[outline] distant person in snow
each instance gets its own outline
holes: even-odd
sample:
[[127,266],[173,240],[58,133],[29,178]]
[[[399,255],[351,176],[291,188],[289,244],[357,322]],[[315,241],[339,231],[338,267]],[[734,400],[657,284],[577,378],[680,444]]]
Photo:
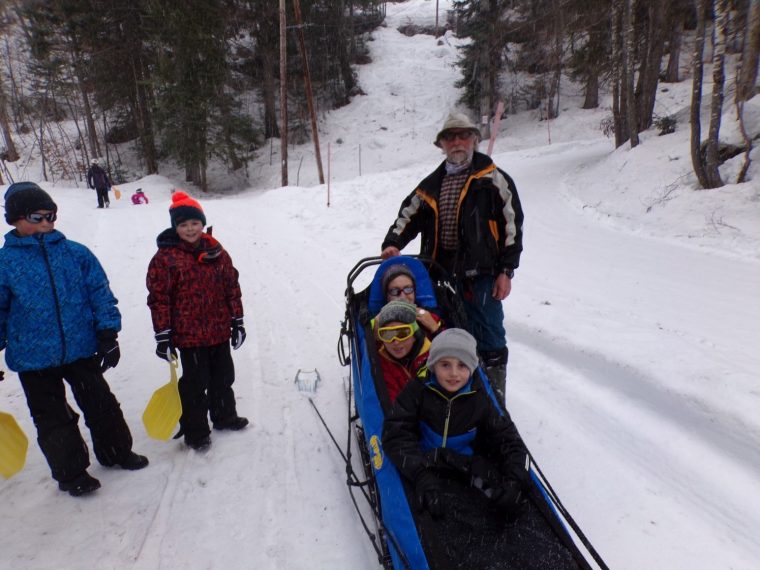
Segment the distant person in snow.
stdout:
[[378,354],[383,379],[387,388],[390,404],[394,403],[398,395],[409,382],[425,369],[430,342],[417,319],[417,306],[405,300],[393,300],[384,306],[375,319],[376,335],[378,346]]
[[203,230],[206,218],[201,205],[182,191],[172,192],[172,203],[169,210],[171,226],[157,237],[158,250],[149,263],[147,276],[148,300],[157,344],[156,355],[168,361],[174,360],[178,348],[182,367],[182,376],[179,380],[179,390],[182,406],[179,435],[184,435],[185,444],[196,450],[203,450],[211,445],[208,415],[217,430],[241,430],[249,424],[248,419],[237,414],[233,383],[236,375],[229,345],[237,351],[246,339],[238,274],[229,255],[219,242]]
[[477,151],[481,132],[466,115],[453,111],[445,121],[434,142],[446,155],[445,160],[402,202],[397,218],[389,229],[381,247],[383,259],[398,255],[401,249],[421,233],[421,254],[431,257],[452,276],[461,295],[468,320],[468,328],[477,340],[479,353],[490,381],[503,403],[505,390],[508,355],[502,301],[509,295],[514,272],[518,266],[522,249],[523,212],[514,182],[505,172],[498,168],[489,157]]
[[98,159],[92,159],[90,168],[87,173],[87,179],[88,187],[96,190],[98,206],[98,208],[108,208],[110,204],[108,193],[111,187],[111,182],[107,174],[99,164]]
[[67,402],[64,381],[68,384],[89,428],[96,459],[103,465],[135,470],[148,466],[148,459],[132,451],[132,437],[117,400],[104,379],[103,373],[118,364],[120,357],[117,335],[121,327],[121,317],[104,271],[97,259],[85,246],[69,240],[54,228],[58,207],[48,194],[33,182],[19,182],[10,186],[5,195],[5,218],[15,229],[6,234],[4,246],[0,250],[0,350],[5,349],[7,366],[18,373],[37,432],[39,445],[61,490],[77,497],[100,488],[100,482],[86,472],[90,463],[88,449],[77,426],[79,417]]
[[132,196],[131,199],[133,205],[148,204],[149,202],[148,198],[143,192],[142,188],[138,188]]
[[455,568],[513,568],[523,570],[578,569],[570,553],[554,536],[539,512],[528,500],[530,480],[527,449],[508,413],[498,407],[475,372],[479,364],[475,338],[463,329],[453,328],[441,332],[431,343],[427,363],[427,373],[409,382],[399,395],[384,422],[382,444],[387,456],[411,486],[410,506],[420,512],[418,526],[432,570]]

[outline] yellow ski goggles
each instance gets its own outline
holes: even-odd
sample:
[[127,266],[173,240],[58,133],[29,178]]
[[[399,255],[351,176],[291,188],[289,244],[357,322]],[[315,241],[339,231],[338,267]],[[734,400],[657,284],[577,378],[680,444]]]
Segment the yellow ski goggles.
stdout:
[[403,341],[412,337],[419,328],[418,324],[415,320],[415,323],[381,327],[378,330],[378,336],[382,342],[389,343],[395,341]]

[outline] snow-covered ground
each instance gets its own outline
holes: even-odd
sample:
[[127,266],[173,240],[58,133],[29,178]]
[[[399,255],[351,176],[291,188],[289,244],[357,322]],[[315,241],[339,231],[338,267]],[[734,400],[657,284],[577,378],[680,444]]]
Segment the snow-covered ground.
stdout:
[[[290,179],[295,181],[301,155],[300,186],[275,188],[280,172],[263,158],[253,168],[255,186],[232,196],[200,198],[211,226],[239,268],[249,337],[236,355],[238,410],[254,422],[241,433],[214,433],[209,453],[188,452],[181,443],[149,440],[139,417],[152,392],[169,379],[166,365],[155,356],[143,277],[158,233],[168,225],[169,194],[178,182],[155,176],[122,185],[123,198],[106,210],[96,210],[94,191],[45,185],[60,206],[58,229],[94,250],[108,272],[123,315],[122,362],[106,374],[133,430],[136,450],[151,457],[151,466],[135,473],[92,466],[104,487],[92,496],[76,500],[58,491],[34,442],[34,430],[15,373],[0,384],[0,410],[13,413],[31,440],[26,468],[10,480],[0,480],[0,569],[139,568],[371,569],[378,565],[346,492],[344,464],[304,396],[293,385],[297,369],[319,369],[323,380],[314,401],[341,442],[345,441],[344,375],[335,353],[347,272],[359,258],[375,255],[402,199],[442,158],[431,141],[456,98],[455,38],[407,37],[395,31],[398,24],[434,20],[435,2],[411,0],[388,5],[388,26],[373,33],[372,64],[358,69],[365,95],[324,117],[321,140],[332,148],[330,206],[326,186],[315,186],[316,171],[308,144],[292,150]],[[612,569],[752,570],[760,560],[760,418],[760,185],[757,181],[710,191],[693,191],[686,128],[664,137],[647,134],[639,149],[615,149],[597,128],[610,109],[583,111],[569,94],[560,118],[547,124],[526,113],[506,118],[493,158],[515,178],[526,214],[524,255],[504,310],[511,347],[507,403],[523,436],[564,503]],[[688,104],[689,81],[667,87],[669,114]],[[133,207],[127,197],[141,186],[152,203]]]

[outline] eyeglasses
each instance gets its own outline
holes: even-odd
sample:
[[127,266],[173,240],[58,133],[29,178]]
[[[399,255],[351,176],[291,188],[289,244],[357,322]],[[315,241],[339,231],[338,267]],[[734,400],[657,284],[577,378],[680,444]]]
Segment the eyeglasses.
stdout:
[[394,342],[394,340],[400,342],[408,339],[413,336],[416,331],[419,330],[419,326],[415,321],[415,323],[390,326],[386,327],[380,327],[378,330],[378,336],[380,340],[386,343]]
[[414,294],[415,290],[414,286],[410,286],[389,288],[387,291],[387,296],[392,297],[398,297],[403,293],[409,295]]
[[27,222],[34,224],[38,224],[45,220],[51,223],[56,221],[57,217],[57,212],[51,212],[46,214],[32,213],[26,215],[25,218]]
[[446,131],[440,135],[442,139],[448,142],[454,141],[455,139],[464,140],[468,140],[474,134],[470,131]]

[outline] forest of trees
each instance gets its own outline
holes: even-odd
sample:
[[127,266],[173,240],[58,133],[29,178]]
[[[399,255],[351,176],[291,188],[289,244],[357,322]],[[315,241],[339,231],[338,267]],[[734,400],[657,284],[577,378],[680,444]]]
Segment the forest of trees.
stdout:
[[[758,56],[760,52],[760,2],[756,0],[454,0],[457,33],[473,38],[461,56],[463,102],[481,116],[491,116],[499,100],[505,101],[507,112],[521,108],[538,109],[542,118],[552,119],[559,115],[563,78],[569,77],[582,86],[585,94],[584,108],[598,107],[602,88],[611,93],[613,114],[607,130],[614,135],[616,147],[628,142],[632,147],[639,144],[639,133],[655,124],[664,132],[675,127],[671,117],[654,117],[655,98],[659,82],[682,82],[681,70],[684,62],[691,71],[693,86],[691,121],[693,167],[702,188],[713,188],[723,185],[717,168],[727,153],[745,152],[745,164],[737,182],[741,182],[748,169],[752,142],[745,132],[745,145],[739,149],[721,149],[718,140],[725,95],[730,89],[739,119],[743,119],[743,103],[757,92]],[[710,48],[714,87],[710,102],[710,121],[707,138],[702,141],[700,115],[706,43]],[[734,84],[725,86],[726,54],[734,54],[739,64]],[[695,45],[693,53],[682,53],[685,37],[693,38]]]
[[[43,178],[80,178],[91,157],[105,157],[114,179],[120,178],[119,143],[133,142],[144,174],[158,173],[161,163],[170,159],[184,169],[187,181],[206,191],[209,160],[219,161],[232,171],[242,169],[268,138],[280,137],[283,124],[290,142],[305,142],[311,136],[309,96],[313,89],[314,106],[321,112],[346,104],[360,90],[353,67],[368,60],[364,40],[384,18],[385,0],[132,0],[5,0],[0,6],[0,125],[4,140],[3,162],[20,159],[14,140],[22,135],[34,141],[35,151],[42,158]],[[600,105],[600,94],[612,94],[612,116],[604,127],[614,138],[616,146],[639,144],[639,133],[655,125],[664,133],[673,128],[672,118],[653,115],[659,83],[692,80],[692,164],[702,188],[722,186],[718,168],[727,151],[719,146],[720,117],[725,104],[734,105],[741,119],[744,102],[757,92],[758,57],[760,53],[760,0],[454,0],[450,23],[457,35],[472,38],[460,51],[462,100],[477,116],[491,116],[499,101],[504,101],[507,113],[534,108],[541,119],[557,118],[568,79],[583,87],[585,109]],[[711,63],[715,88],[707,102],[710,120],[703,140],[700,116],[704,63]],[[745,165],[742,176],[747,172],[752,139],[745,133]],[[728,75],[734,79],[726,86],[726,57],[739,63]],[[281,44],[280,9],[289,21]],[[303,25],[293,23],[298,13]],[[75,129],[63,129],[64,120]]]
[[[0,96],[0,119],[5,145],[3,160],[11,162],[19,158],[13,133],[33,136],[35,149],[42,159],[43,178],[79,178],[92,157],[105,157],[113,178],[120,179],[121,160],[117,144],[133,140],[145,175],[158,172],[163,160],[173,160],[184,169],[187,181],[207,190],[206,171],[210,160],[219,160],[231,170],[240,169],[267,138],[279,136],[280,45],[278,0],[132,0],[5,0],[0,5]],[[367,58],[362,40],[365,33],[382,22],[384,2],[373,0],[299,0],[316,108],[325,110],[346,104],[358,89],[352,65]],[[293,1],[288,0],[286,91],[290,108],[288,130],[292,141],[306,140],[309,132],[302,59],[293,22]],[[61,127],[64,119],[75,124],[75,137]]]

